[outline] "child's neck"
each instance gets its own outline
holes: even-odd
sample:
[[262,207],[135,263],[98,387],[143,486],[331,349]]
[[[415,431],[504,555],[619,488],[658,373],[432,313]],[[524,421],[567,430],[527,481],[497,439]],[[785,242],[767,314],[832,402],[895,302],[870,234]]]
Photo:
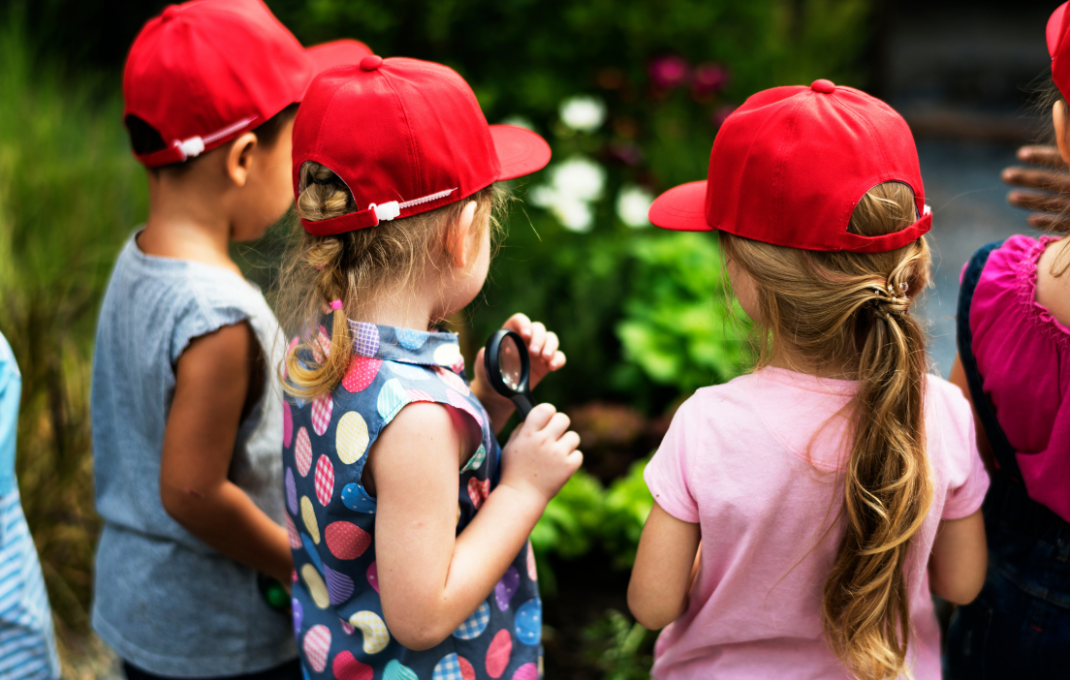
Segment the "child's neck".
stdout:
[[822,365],[796,352],[791,352],[782,349],[773,352],[769,360],[765,365],[769,367],[779,368],[816,377],[843,380],[858,380],[857,376],[845,370],[841,367],[834,367]]
[[138,237],[137,245],[143,253],[154,256],[196,261],[242,273],[229,254],[230,220],[223,195],[209,187],[201,187],[195,178],[173,179],[150,175],[150,209],[145,228]]
[[429,330],[432,324],[449,315],[441,312],[440,297],[435,286],[419,285],[412,287],[400,286],[391,290],[385,290],[376,295],[376,299],[362,310],[360,320],[382,325],[424,331]]

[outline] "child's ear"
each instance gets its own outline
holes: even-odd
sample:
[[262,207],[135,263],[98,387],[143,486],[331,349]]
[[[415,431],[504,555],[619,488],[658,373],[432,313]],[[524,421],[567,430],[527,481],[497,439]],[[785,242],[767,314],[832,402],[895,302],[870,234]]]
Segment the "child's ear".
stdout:
[[246,132],[238,137],[230,144],[225,161],[227,174],[237,187],[244,187],[248,180],[248,176],[253,162],[253,154],[259,140],[254,132]]
[[454,268],[462,271],[467,268],[473,256],[471,252],[470,243],[477,206],[476,201],[469,201],[464,207],[458,216],[456,222],[448,232],[447,236],[446,251]]
[[1065,162],[1070,163],[1070,130],[1067,129],[1070,124],[1070,117],[1068,117],[1067,104],[1064,100],[1059,100],[1054,104],[1053,111],[1053,120],[1056,136],[1056,141],[1060,154]]

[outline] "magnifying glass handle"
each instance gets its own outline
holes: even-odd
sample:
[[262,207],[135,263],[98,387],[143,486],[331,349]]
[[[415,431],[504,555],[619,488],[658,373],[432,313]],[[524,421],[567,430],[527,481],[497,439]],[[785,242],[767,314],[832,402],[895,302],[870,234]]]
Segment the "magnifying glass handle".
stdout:
[[510,397],[518,412],[521,420],[525,420],[529,413],[534,407],[534,402],[530,394],[518,393]]

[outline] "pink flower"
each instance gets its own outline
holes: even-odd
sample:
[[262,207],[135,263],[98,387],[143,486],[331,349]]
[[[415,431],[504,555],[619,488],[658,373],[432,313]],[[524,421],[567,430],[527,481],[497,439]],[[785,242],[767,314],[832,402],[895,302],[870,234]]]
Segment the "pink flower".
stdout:
[[673,55],[656,58],[650,63],[650,76],[655,86],[668,89],[677,87],[685,83],[689,76],[689,66],[683,58]]
[[696,96],[700,96],[723,90],[729,80],[729,75],[726,68],[719,64],[715,63],[705,63],[697,66],[694,70],[692,76],[692,90]]
[[733,104],[726,104],[716,109],[710,117],[711,125],[715,128],[720,128],[728,117],[736,110],[737,106]]

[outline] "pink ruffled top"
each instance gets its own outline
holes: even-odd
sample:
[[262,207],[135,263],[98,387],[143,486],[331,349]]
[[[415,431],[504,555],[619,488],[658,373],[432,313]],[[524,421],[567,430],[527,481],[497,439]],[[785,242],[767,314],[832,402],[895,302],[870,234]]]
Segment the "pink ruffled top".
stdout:
[[1017,234],[992,252],[980,277],[973,300],[969,319],[977,365],[984,380],[984,390],[992,400],[998,420],[1017,456],[1024,483],[1030,496],[1070,522],[1070,355],[1070,330],[1051,315],[1047,309],[1036,301],[1037,264],[1049,243],[1059,240],[1045,236],[1038,240]]

